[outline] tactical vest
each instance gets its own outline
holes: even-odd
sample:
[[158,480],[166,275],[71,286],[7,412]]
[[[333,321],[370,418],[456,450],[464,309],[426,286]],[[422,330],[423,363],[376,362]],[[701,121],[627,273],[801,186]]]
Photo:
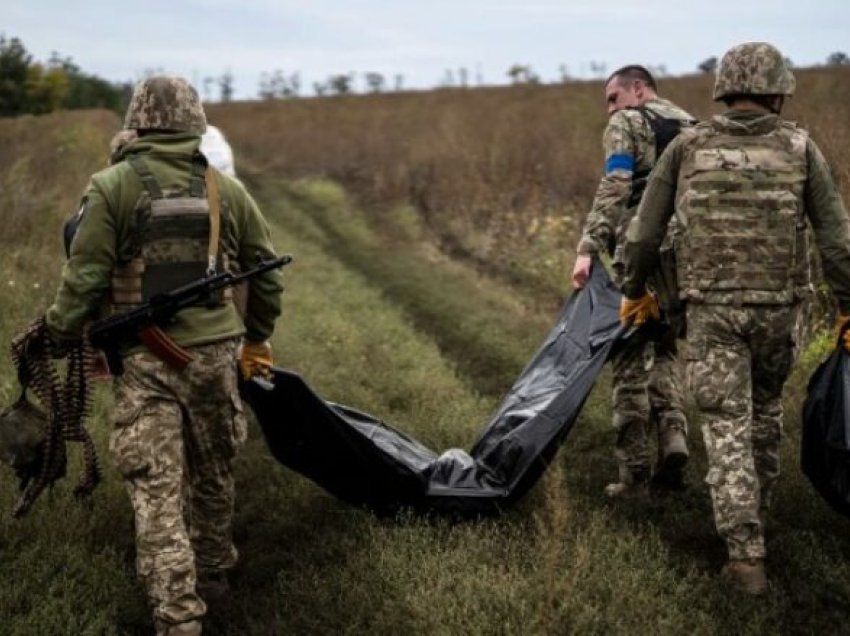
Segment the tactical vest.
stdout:
[[[222,248],[221,225],[228,221],[222,211],[212,170],[207,168],[204,158],[198,153],[193,159],[190,184],[187,197],[185,191],[164,192],[141,156],[130,156],[126,160],[141,181],[144,189],[134,209],[133,225],[130,237],[129,259],[117,264],[112,275],[111,300],[115,310],[127,310],[148,301],[158,294],[172,290],[216,272],[229,271],[229,256]],[[214,307],[230,300],[231,293],[229,287],[219,297],[209,299],[203,306]],[[214,241],[214,257],[210,256],[210,241]]]
[[[696,124],[696,120],[664,117],[659,113],[645,106],[640,106],[633,109],[640,112],[651,129],[655,144],[655,158],[656,162],[668,145],[681,131],[684,126],[690,126]],[[629,208],[635,207],[639,204],[647,185],[649,175],[651,171],[651,167],[633,171],[631,192],[628,203]]]
[[[639,168],[633,171],[631,187],[626,212],[617,227],[616,234],[616,246],[613,256],[613,265],[615,272],[622,276],[625,266],[623,253],[625,234],[645,191],[651,170],[665,149],[684,128],[696,124],[696,119],[667,116],[646,105],[632,108],[640,113],[649,127],[653,137],[655,156],[652,165]],[[671,315],[680,313],[685,307],[679,302],[674,247],[679,231],[675,216],[671,221],[661,247],[661,255],[659,266],[654,269],[649,281],[665,311]]]
[[791,304],[809,285],[808,237],[802,197],[807,174],[806,149],[808,135],[791,124],[781,123],[770,133],[758,135],[729,134],[714,122],[697,126],[694,144],[688,144],[680,167],[677,208],[684,225],[681,248],[677,250],[680,297],[691,301],[730,304]]

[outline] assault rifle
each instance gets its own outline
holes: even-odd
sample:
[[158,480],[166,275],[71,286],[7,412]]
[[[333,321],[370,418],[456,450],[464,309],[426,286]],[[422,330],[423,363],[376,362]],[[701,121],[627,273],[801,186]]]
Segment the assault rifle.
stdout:
[[224,272],[206,277],[169,291],[151,297],[149,301],[134,309],[96,321],[90,327],[88,333],[91,344],[105,353],[110,371],[113,375],[122,375],[123,366],[120,348],[135,339],[139,340],[161,359],[173,367],[179,369],[185,368],[191,359],[191,354],[176,343],[162,329],[172,323],[176,314],[183,309],[214,302],[218,291],[263,273],[289,264],[292,260],[291,255],[284,255],[272,260],[262,261],[254,268],[238,274]]

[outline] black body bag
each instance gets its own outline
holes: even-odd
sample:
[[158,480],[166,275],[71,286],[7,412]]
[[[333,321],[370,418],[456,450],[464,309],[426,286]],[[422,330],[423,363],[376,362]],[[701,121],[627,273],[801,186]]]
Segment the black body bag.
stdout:
[[807,395],[803,408],[803,426],[801,446],[801,468],[821,496],[837,511],[850,518],[850,355],[840,346],[816,369],[809,382]]
[[439,455],[409,436],[366,413],[327,401],[313,392],[301,376],[275,368],[271,384],[254,379],[241,385],[242,396],[255,412],[271,452],[279,462],[309,478],[341,500],[392,515],[401,508],[469,516],[495,513],[516,501],[535,484],[570,431],[613,346],[623,334],[618,315],[621,295],[597,260],[587,287],[567,300],[557,322],[469,451],[453,448]]

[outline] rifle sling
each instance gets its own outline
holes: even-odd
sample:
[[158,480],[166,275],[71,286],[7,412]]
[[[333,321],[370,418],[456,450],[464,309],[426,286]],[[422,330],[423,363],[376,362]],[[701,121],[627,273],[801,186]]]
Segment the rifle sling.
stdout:
[[208,268],[207,275],[215,274],[218,253],[218,249],[220,230],[220,197],[214,169],[211,165],[206,168],[206,176],[207,198],[209,210],[209,219],[210,227],[208,249]]

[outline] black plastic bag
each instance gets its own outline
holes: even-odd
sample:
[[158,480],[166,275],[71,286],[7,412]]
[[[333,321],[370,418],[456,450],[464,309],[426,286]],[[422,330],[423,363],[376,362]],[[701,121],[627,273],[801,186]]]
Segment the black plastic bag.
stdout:
[[809,382],[807,395],[803,408],[803,425],[801,445],[801,467],[818,493],[837,511],[850,518],[850,357],[843,347],[839,347],[816,369]]
[[270,450],[277,460],[309,478],[344,501],[390,514],[402,507],[467,515],[494,513],[522,496],[534,485],[571,429],[615,342],[624,334],[617,318],[621,295],[597,261],[586,288],[568,299],[553,330],[515,383],[469,453],[455,448],[438,455],[412,438],[365,413],[323,400],[296,374],[275,368],[272,385],[256,380],[242,384],[241,393],[256,414]]

